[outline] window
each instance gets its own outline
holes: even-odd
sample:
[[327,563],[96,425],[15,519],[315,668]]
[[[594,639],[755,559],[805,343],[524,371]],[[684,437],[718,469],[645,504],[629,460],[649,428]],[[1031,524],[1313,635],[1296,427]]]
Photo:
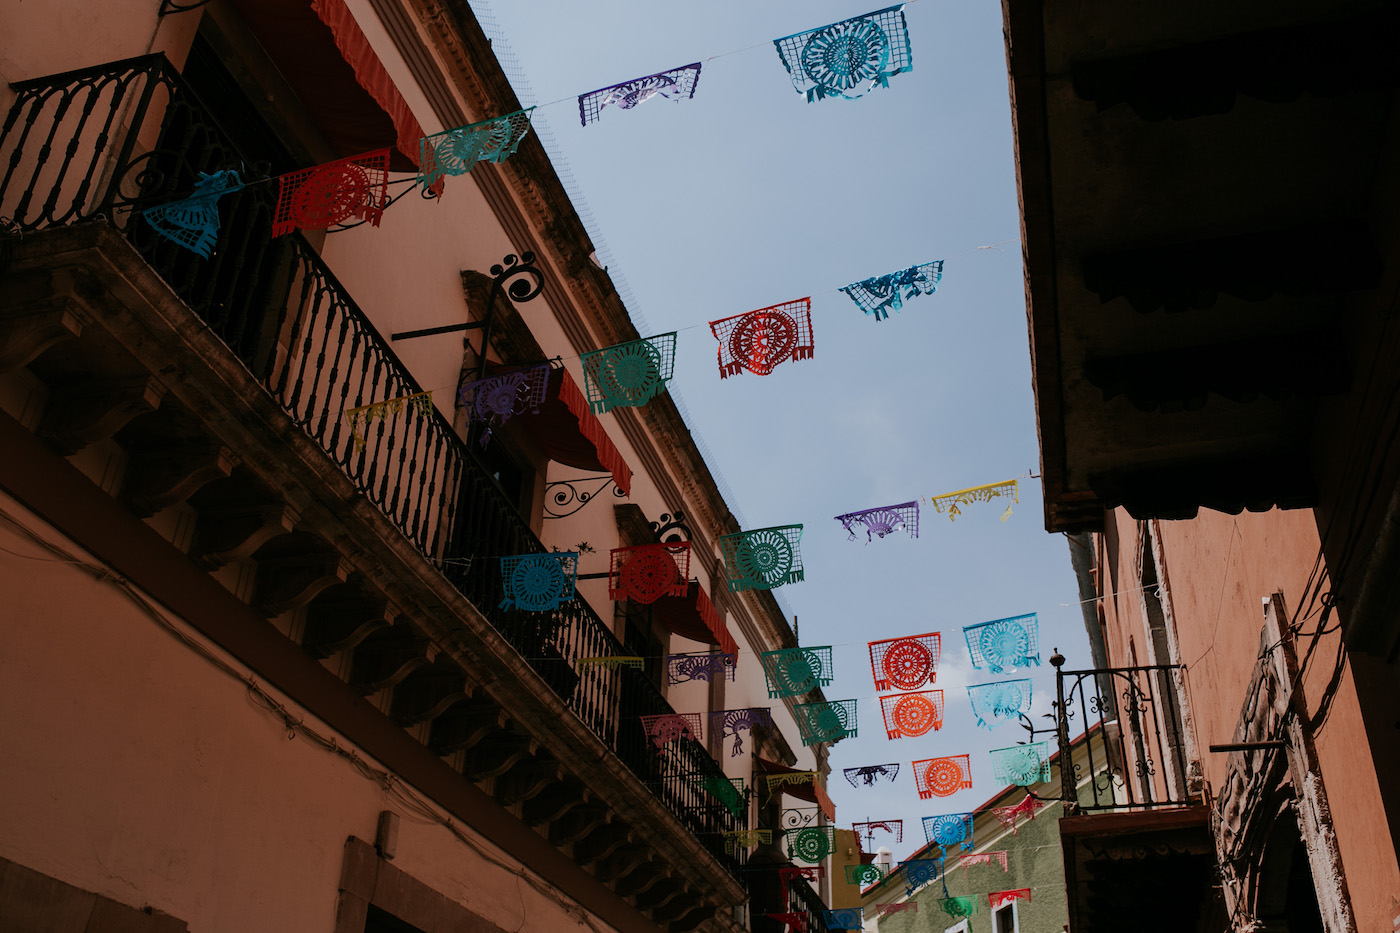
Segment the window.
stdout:
[[969,933],[970,929],[968,920],[962,920],[955,925],[945,929],[944,933]]
[[1017,913],[1017,901],[1013,901],[998,908],[993,914],[993,933],[1019,933]]

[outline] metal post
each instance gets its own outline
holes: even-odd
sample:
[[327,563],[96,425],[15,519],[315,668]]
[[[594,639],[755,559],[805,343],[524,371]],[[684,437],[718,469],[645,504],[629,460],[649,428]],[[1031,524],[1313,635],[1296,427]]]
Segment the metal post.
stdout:
[[1068,722],[1066,710],[1062,667],[1066,660],[1055,648],[1048,662],[1056,669],[1056,687],[1057,699],[1055,705],[1056,728],[1060,771],[1062,800],[1066,813],[1078,812],[1078,802],[1074,774],[1073,754],[1070,744]]

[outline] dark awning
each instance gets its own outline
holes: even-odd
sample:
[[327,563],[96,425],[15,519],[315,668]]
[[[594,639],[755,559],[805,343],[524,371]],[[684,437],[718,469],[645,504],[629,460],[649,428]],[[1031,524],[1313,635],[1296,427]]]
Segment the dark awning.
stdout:
[[[811,781],[799,783],[787,782],[778,786],[777,790],[790,796],[817,804],[829,821],[835,822],[835,806],[818,780],[818,776],[814,774]],[[757,770],[764,774],[787,774],[810,773],[799,769],[791,768],[755,755],[754,762]]]
[[654,616],[672,633],[694,641],[718,646],[722,652],[733,654],[737,657],[738,647],[704,589],[697,581],[691,581],[685,596],[663,596],[653,603]]
[[616,487],[626,495],[630,495],[631,470],[607,435],[602,425],[593,414],[583,393],[564,369],[554,369],[551,373],[545,402],[537,412],[516,416],[516,420],[527,430],[551,460],[583,470],[610,472]]
[[419,140],[425,134],[343,0],[231,0],[310,115],[320,133],[342,158],[387,147],[394,150],[390,169],[411,172],[418,167]]

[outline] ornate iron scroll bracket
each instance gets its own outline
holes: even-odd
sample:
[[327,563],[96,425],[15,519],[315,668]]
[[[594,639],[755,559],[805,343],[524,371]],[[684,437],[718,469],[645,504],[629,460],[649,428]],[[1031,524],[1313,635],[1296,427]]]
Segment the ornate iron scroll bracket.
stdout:
[[615,487],[611,473],[597,476],[576,478],[548,483],[545,488],[544,519],[558,519],[574,515],[611,485],[613,497],[621,499],[627,497],[626,493]]
[[503,289],[512,301],[523,303],[537,297],[543,289],[543,274],[535,265],[535,254],[526,250],[518,257],[514,254],[506,255],[500,264],[493,265],[490,270],[493,281],[482,320],[390,334],[393,341],[453,332],[481,329],[483,333],[478,370],[475,379],[484,377],[487,363],[486,348],[490,341],[496,299]]
[[672,543],[692,540],[691,530],[685,523],[685,516],[679,509],[672,513],[662,513],[658,521],[649,523],[658,543]]

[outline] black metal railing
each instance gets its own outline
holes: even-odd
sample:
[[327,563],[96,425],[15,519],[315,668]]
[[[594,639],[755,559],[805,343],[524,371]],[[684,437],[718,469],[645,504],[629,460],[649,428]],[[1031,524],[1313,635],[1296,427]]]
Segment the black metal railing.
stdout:
[[[1058,709],[1062,716],[1058,733],[1060,762],[1074,762],[1072,774],[1062,772],[1065,799],[1082,811],[1148,808],[1183,805],[1191,802],[1180,706],[1176,697],[1183,665],[1156,665],[1069,671],[1057,668]],[[1074,758],[1069,739],[1072,732],[1088,733],[1083,749],[1084,763]],[[1102,745],[1093,740],[1096,729],[1102,735]]]
[[748,868],[743,877],[748,895],[749,927],[755,933],[782,933],[795,927],[769,915],[794,914],[805,918],[805,929],[810,933],[827,933],[825,912],[828,908],[807,880],[800,876],[792,876],[786,880],[787,894],[783,897],[783,885],[777,872],[787,863],[776,863],[768,866]]
[[256,183],[221,199],[218,242],[207,260],[156,235],[142,220],[140,209],[189,194],[200,173],[235,167],[255,181],[259,174],[162,55],[153,55],[15,84],[16,99],[0,130],[0,213],[22,232],[101,219],[119,230],[339,468],[478,609],[572,710],[724,865],[735,871],[742,859],[724,854],[724,833],[743,825],[700,787],[705,777],[723,777],[723,771],[703,746],[687,738],[660,753],[643,732],[640,716],[673,712],[656,687],[638,670],[575,664],[579,658],[626,654],[620,642],[586,603],[577,596],[549,615],[503,609],[499,557],[547,550],[436,406],[410,400],[423,390],[309,243],[299,235],[270,238],[273,185]]

